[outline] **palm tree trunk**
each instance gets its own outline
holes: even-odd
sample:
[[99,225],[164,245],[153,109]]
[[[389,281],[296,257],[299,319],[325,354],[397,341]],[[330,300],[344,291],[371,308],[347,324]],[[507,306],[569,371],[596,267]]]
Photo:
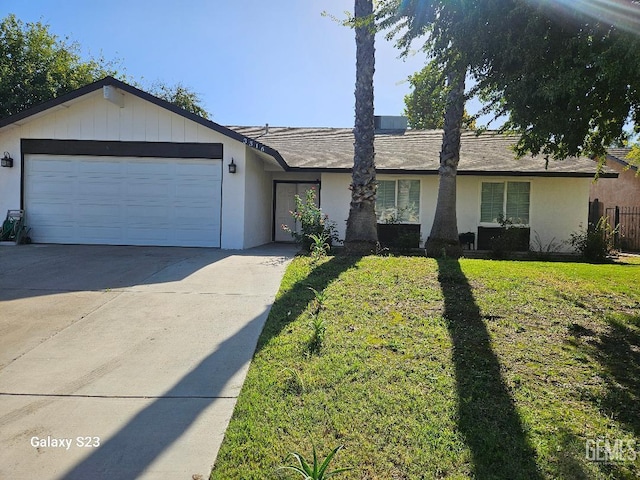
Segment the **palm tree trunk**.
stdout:
[[373,0],[355,0],[356,70],[355,105],[355,124],[354,163],[350,188],[352,193],[345,237],[345,249],[347,253],[357,254],[368,253],[375,250],[377,243],[377,228],[375,212],[375,203],[377,186],[375,168],[374,134],[375,136],[373,79],[375,67],[375,28],[373,17]]
[[456,177],[460,154],[461,127],[464,111],[465,98],[464,94],[466,69],[461,63],[453,64],[447,75],[447,82],[450,89],[448,95],[445,116],[442,149],[440,153],[439,186],[437,202],[434,220],[430,235],[425,245],[427,255],[433,257],[447,256],[457,258],[463,253],[458,236],[456,209]]

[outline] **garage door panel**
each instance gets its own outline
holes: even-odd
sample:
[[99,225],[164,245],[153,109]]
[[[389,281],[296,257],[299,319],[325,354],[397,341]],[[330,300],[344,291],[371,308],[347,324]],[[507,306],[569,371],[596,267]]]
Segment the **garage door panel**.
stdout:
[[124,195],[129,199],[135,200],[140,199],[157,199],[159,202],[169,198],[170,193],[169,191],[171,187],[171,183],[167,180],[155,183],[145,182],[136,182],[128,181],[126,185]]
[[126,229],[127,238],[133,239],[131,241],[144,243],[153,241],[161,245],[167,245],[169,237],[169,226],[165,225],[163,229],[158,229],[158,226],[148,227],[138,225],[129,225]]
[[65,198],[73,194],[77,183],[75,180],[68,177],[57,176],[43,177],[40,182],[31,189],[31,198],[35,199],[40,198],[47,200],[51,199],[52,197]]
[[27,155],[25,159],[25,206],[34,241],[45,243],[66,243],[205,246],[219,247],[222,161],[218,160],[144,159],[113,157],[88,157]]
[[78,175],[93,177],[120,177],[124,178],[126,174],[123,170],[123,165],[119,162],[100,161],[87,159],[87,161],[80,163],[76,163],[76,171]]
[[110,243],[117,244],[122,243],[125,237],[124,232],[124,227],[118,225],[118,222],[110,226],[88,226],[81,226],[74,229],[75,233],[78,239],[79,243],[95,244],[99,242],[103,242],[106,240]]
[[212,193],[206,186],[201,185],[201,183],[189,182],[191,183],[183,183],[176,186],[175,197],[177,201],[185,202],[197,201],[200,199],[211,197]]
[[[127,162],[124,167],[126,176],[130,178],[147,178],[155,176],[161,176],[170,177],[174,167],[167,161],[159,163],[152,160],[140,159],[132,162]],[[176,159],[175,162],[179,162],[182,160]]]
[[221,173],[221,169],[213,165],[206,165],[191,163],[187,164],[188,169],[176,168],[175,175],[181,178],[194,178],[196,179],[204,176],[209,177],[216,180],[221,180],[222,176]]
[[94,204],[76,205],[76,215],[79,224],[95,226],[106,225],[110,226],[119,224],[121,220],[121,214],[122,208],[118,205],[108,204],[104,205],[93,203]]
[[90,197],[94,199],[97,197],[103,197],[112,203],[114,202],[114,198],[118,198],[122,195],[123,191],[122,185],[116,182],[112,181],[111,182],[103,180],[99,181],[93,180],[94,181],[79,182],[77,186],[78,195]]

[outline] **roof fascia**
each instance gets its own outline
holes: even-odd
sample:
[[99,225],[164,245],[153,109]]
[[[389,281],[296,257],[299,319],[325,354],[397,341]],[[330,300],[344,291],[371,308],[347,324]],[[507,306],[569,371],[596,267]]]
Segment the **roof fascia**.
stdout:
[[[591,173],[587,172],[536,172],[514,171],[465,171],[457,171],[458,176],[504,176],[527,177],[576,178],[595,178],[595,172]],[[438,175],[438,170],[406,169],[391,169],[377,168],[375,173],[402,175]],[[353,168],[333,168],[311,167],[291,167],[286,171],[293,172],[324,173],[351,173]],[[604,173],[599,175],[599,178],[617,178],[619,173]]]

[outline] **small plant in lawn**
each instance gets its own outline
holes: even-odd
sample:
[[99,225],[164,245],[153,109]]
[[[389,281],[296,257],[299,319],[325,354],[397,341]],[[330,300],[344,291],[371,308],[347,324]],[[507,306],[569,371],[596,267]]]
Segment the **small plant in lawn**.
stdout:
[[311,325],[312,329],[312,336],[309,343],[309,353],[319,353],[323,345],[326,333],[326,324],[323,318],[322,318],[317,314],[312,317]]
[[310,248],[311,256],[315,262],[316,262],[322,258],[326,257],[330,247],[329,242],[328,244],[329,237],[326,232],[322,232],[324,233],[318,235],[314,234],[309,234],[309,237],[312,242]]
[[291,470],[301,475],[304,480],[322,480],[327,479],[341,473],[352,470],[352,467],[347,467],[334,470],[330,472],[327,470],[331,461],[338,451],[343,448],[342,444],[331,451],[321,464],[319,464],[315,447],[313,447],[313,462],[311,466],[300,453],[291,453],[288,457],[292,457],[296,460],[297,464],[281,467],[277,470]]
[[324,309],[325,305],[324,304],[326,300],[327,296],[324,291],[319,291],[311,287],[306,287],[314,293],[313,308],[312,314],[317,316],[320,310]]
[[284,368],[282,371],[283,374],[288,374],[287,379],[286,377],[287,389],[288,391],[297,395],[300,395],[306,392],[306,387],[304,382],[299,372],[292,368]]
[[311,313],[312,317],[311,319],[312,335],[308,345],[310,353],[319,353],[322,347],[326,333],[326,324],[324,320],[320,315],[320,311],[324,308],[324,304],[326,297],[324,291],[318,291],[311,287],[308,287],[314,294],[313,308]]
[[300,225],[300,232],[286,225],[281,226],[283,230],[291,234],[295,241],[301,245],[303,251],[309,252],[314,242],[310,235],[315,235],[319,237],[325,235],[324,243],[331,245],[334,241],[338,242],[337,231],[334,222],[330,222],[327,215],[322,212],[321,208],[316,205],[316,192],[314,188],[307,190],[304,201],[299,195],[295,195],[296,210],[290,212],[295,222]]

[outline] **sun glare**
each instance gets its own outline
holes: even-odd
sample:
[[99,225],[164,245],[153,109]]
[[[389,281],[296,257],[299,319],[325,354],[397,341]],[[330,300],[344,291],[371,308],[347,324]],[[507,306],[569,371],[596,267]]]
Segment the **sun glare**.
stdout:
[[617,28],[632,32],[640,35],[640,1],[636,0],[528,0],[529,2],[538,4],[552,8],[564,13],[578,12],[605,23],[616,26]]

